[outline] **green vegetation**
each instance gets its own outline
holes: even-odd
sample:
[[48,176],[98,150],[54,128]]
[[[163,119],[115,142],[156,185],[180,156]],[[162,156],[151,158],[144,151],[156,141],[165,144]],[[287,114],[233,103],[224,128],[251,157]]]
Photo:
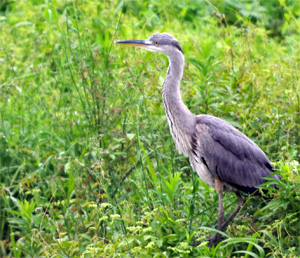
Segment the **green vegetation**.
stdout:
[[[21,0],[5,0],[0,2],[0,245],[0,257],[279,257],[300,257],[300,176],[300,6],[298,1],[287,0],[259,1],[218,0],[208,1],[155,1]],[[170,135],[161,100],[161,88],[167,68],[167,59],[162,55],[113,45],[115,39],[138,39],[149,38],[153,32],[170,32],[179,40],[186,56],[186,66],[182,87],[183,100],[194,113],[209,113],[229,121],[251,138],[265,151],[283,178],[278,190],[274,190],[274,199],[266,201],[250,196],[244,207],[225,233],[223,242],[211,249],[207,246],[207,238],[214,233],[217,222],[217,194],[193,173],[186,158],[178,155]],[[237,201],[234,195],[229,193],[224,196],[225,210],[228,214],[235,208]],[[203,241],[197,248],[189,244],[197,241]]]

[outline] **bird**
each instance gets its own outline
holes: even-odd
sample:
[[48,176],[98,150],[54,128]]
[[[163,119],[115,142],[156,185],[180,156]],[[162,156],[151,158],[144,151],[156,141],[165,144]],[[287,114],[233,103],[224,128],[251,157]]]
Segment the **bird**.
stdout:
[[[168,33],[155,33],[149,39],[143,40],[118,40],[114,43],[126,46],[135,46],[153,52],[157,52],[165,54],[168,58],[169,64],[162,89],[162,96],[165,112],[169,126],[171,135],[174,140],[177,151],[187,157],[193,170],[197,173],[201,180],[216,190],[219,204],[218,211],[218,231],[225,231],[232,220],[240,210],[244,203],[241,193],[245,193],[250,194],[255,192],[261,184],[267,181],[266,177],[270,176],[276,180],[280,180],[280,175],[274,173],[274,168],[266,155],[259,146],[229,123],[222,119],[208,114],[202,114],[196,115],[191,112],[183,102],[180,91],[180,83],[183,75],[185,60],[184,54],[177,39]],[[223,192],[234,192],[238,200],[238,204],[236,208],[224,222]],[[221,235],[217,233],[208,239],[210,247],[222,241]]]

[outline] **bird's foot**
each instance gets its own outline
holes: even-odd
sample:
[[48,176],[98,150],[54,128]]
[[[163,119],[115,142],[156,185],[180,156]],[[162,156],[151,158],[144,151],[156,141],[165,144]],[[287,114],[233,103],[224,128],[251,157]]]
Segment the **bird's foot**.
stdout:
[[200,241],[196,241],[198,242],[191,243],[190,246],[198,246],[203,242]]
[[[221,235],[217,233],[216,234],[208,238],[208,245],[210,248],[217,245],[219,243],[223,240]],[[199,246],[202,242],[200,241],[196,241],[198,242],[195,242],[189,245],[194,246]]]
[[217,233],[208,239],[209,243],[209,247],[211,248],[211,247],[215,246],[222,241],[222,236],[218,233]]

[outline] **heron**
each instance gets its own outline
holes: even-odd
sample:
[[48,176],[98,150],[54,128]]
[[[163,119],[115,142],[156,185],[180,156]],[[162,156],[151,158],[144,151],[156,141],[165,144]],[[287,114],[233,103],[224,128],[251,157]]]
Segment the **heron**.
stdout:
[[[256,191],[260,185],[267,181],[266,177],[270,176],[276,180],[280,180],[280,176],[274,174],[274,168],[266,155],[258,146],[258,145],[229,123],[222,119],[208,114],[202,114],[196,115],[191,112],[184,103],[181,97],[180,88],[180,83],[183,75],[185,59],[183,51],[179,44],[178,40],[168,33],[156,33],[148,39],[144,40],[119,40],[114,42],[118,44],[129,46],[135,46],[153,52],[163,53],[168,57],[169,63],[166,76],[163,84],[162,93],[163,103],[171,134],[178,152],[189,158],[190,165],[200,178],[204,182],[215,189],[218,195],[218,231],[225,231],[229,224],[245,203],[241,195],[242,192],[250,194]],[[238,200],[238,204],[236,208],[228,217],[224,222],[223,192],[234,192]],[[222,241],[221,235],[217,233],[209,239],[209,245],[212,246]]]

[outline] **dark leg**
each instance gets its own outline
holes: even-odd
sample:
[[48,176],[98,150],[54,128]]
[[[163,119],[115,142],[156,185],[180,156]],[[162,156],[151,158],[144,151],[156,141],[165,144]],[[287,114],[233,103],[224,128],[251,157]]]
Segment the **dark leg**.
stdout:
[[219,202],[218,219],[218,230],[222,231],[224,217],[223,202],[223,185],[220,180],[216,179],[215,181],[215,185],[218,195]]
[[[223,226],[224,226],[223,222],[224,218],[223,201],[223,186],[222,182],[218,179],[215,179],[215,188],[218,194],[219,200],[218,220],[218,230],[221,231],[223,230]],[[214,245],[218,244],[221,240],[221,235],[218,232],[209,239],[209,246],[211,247]],[[225,224],[227,222],[226,220]]]
[[222,226],[222,231],[225,231],[229,224],[236,215],[240,210],[244,203],[244,202],[241,196],[237,191],[236,193],[238,200],[238,205],[231,215],[230,215]]
[[[240,210],[241,208],[244,204],[244,202],[241,196],[237,191],[236,195],[238,199],[238,205],[231,215],[227,218],[227,220],[223,223],[224,218],[223,201],[223,185],[221,181],[217,179],[215,181],[215,189],[217,190],[219,199],[219,203],[218,220],[218,230],[221,231],[225,231],[230,223]],[[216,234],[209,238],[209,247],[211,247],[218,244],[221,240],[221,235],[217,233]],[[196,243],[192,246],[196,246],[200,244],[201,243]]]

